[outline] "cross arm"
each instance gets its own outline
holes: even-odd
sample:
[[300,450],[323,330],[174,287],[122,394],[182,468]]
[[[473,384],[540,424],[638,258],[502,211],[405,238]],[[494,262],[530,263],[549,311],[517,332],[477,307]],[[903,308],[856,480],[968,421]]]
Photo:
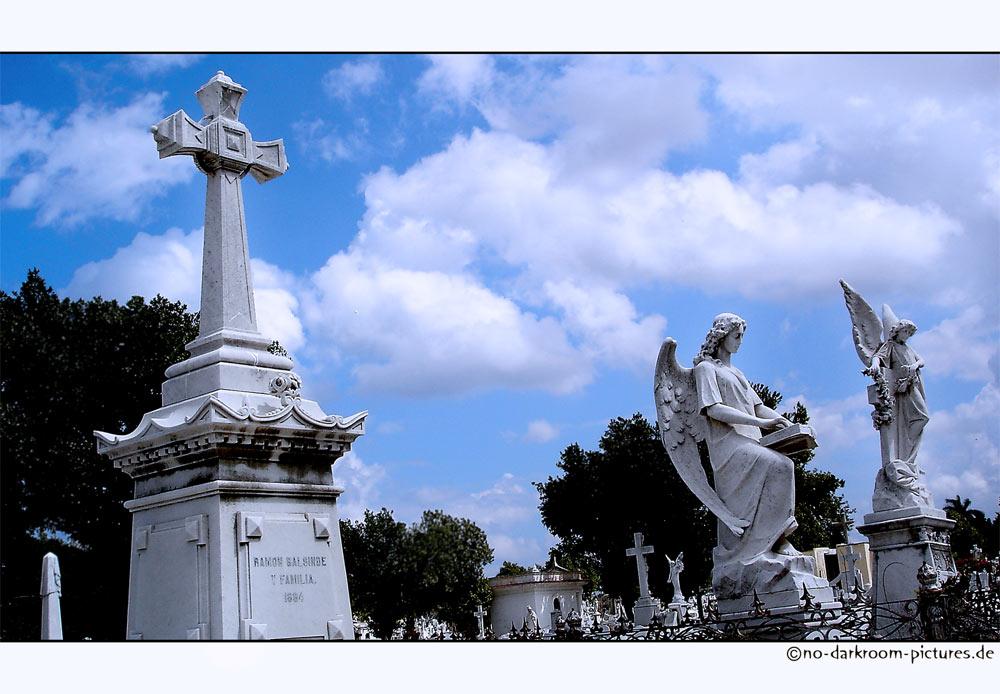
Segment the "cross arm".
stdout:
[[187,115],[183,110],[179,110],[150,128],[155,140],[160,158],[183,154],[193,155],[207,150],[205,129]]
[[288,166],[282,139],[270,141],[253,143],[254,157],[248,172],[261,184],[271,180],[281,175],[287,170]]

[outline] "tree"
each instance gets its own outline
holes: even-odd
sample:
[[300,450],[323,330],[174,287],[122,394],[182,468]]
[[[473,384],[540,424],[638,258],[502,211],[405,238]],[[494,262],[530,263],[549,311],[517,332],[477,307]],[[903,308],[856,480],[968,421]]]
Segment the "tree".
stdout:
[[420,521],[410,527],[393,519],[391,512],[384,508],[378,513],[366,512],[362,522],[340,521],[353,611],[360,617],[369,621],[377,638],[388,639],[401,620],[406,620],[411,627],[417,617],[432,614],[453,625],[455,630],[470,637],[478,633],[478,625],[473,613],[479,605],[490,604],[491,590],[482,569],[493,560],[493,553],[487,543],[485,533],[469,520],[456,518],[439,511],[425,511]]
[[[794,464],[796,499],[794,514],[799,526],[789,538],[793,545],[800,550],[818,547],[833,547],[848,540],[844,526],[851,527],[850,515],[855,511],[837,491],[844,487],[844,481],[831,473],[806,467],[814,457],[814,451],[806,450],[790,456]],[[751,383],[753,388],[766,406],[776,410],[783,399],[782,394],[761,384]],[[794,411],[782,413],[790,422],[806,425],[809,420],[807,409],[798,401]]]
[[400,619],[418,615],[417,595],[413,588],[418,579],[415,559],[412,554],[410,531],[405,524],[394,520],[390,511],[383,507],[377,514],[367,509],[363,520],[356,522],[342,520],[340,524],[352,611],[360,618],[368,621],[376,637],[386,640],[390,638]]
[[93,430],[125,433],[136,426],[144,413],[159,406],[164,369],[188,356],[183,346],[197,336],[197,316],[187,313],[184,305],[158,296],[148,303],[138,296],[123,304],[94,297],[91,301],[60,299],[36,270],[31,270],[18,293],[0,292],[0,516],[4,537],[1,550],[3,619],[0,635],[6,639],[38,639],[38,601],[23,596],[37,596],[42,554],[49,550],[59,554],[64,588],[62,604],[65,638],[122,639],[125,633],[129,565],[130,517],[122,503],[132,498],[132,481],[96,452]]
[[655,546],[655,554],[647,556],[650,589],[654,596],[669,599],[671,591],[664,553],[674,556],[680,551],[685,551],[685,583],[692,588],[706,586],[710,581],[712,548],[715,542],[715,520],[687,488],[674,469],[654,427],[638,412],[629,419],[617,418],[610,423],[596,451],[588,451],[573,443],[564,450],[557,465],[563,474],[535,484],[541,499],[540,507],[543,523],[560,540],[556,547],[561,562],[595,578],[595,587],[630,604],[638,595],[635,559],[626,556],[626,549],[633,546],[633,533],[643,532],[644,543]]
[[951,544],[953,553],[958,557],[963,559],[971,556],[973,546],[978,546],[989,558],[997,555],[997,529],[995,521],[989,520],[981,510],[971,508],[971,499],[963,499],[957,494],[954,499],[946,499],[943,509],[949,518],[957,522],[951,533]]
[[514,576],[526,574],[530,571],[528,568],[512,562],[504,561],[500,569],[497,574],[497,577]]

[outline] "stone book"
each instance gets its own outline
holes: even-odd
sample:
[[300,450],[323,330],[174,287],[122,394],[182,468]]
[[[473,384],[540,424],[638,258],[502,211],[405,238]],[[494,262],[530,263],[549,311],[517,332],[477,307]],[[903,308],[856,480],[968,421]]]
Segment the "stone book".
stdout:
[[785,455],[793,454],[805,450],[809,450],[817,447],[814,429],[808,425],[793,424],[791,426],[771,432],[760,439],[760,444]]

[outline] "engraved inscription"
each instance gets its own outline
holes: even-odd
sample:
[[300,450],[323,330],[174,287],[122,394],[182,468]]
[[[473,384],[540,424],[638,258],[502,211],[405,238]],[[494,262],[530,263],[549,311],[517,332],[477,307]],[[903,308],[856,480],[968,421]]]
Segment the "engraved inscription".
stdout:
[[249,575],[250,615],[254,623],[267,623],[267,638],[325,638],[327,621],[336,616],[333,574],[333,561],[329,541],[316,538],[312,521],[303,514],[293,521],[290,514],[281,514],[280,518],[266,514],[261,520],[262,530],[259,539],[250,539],[247,545],[246,567]]

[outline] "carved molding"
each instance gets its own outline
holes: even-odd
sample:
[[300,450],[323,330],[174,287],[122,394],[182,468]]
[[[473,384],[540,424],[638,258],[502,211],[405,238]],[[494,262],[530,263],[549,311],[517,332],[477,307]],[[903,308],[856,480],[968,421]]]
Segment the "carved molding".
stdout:
[[241,622],[241,638],[244,640],[267,640],[267,625],[262,623],[254,623],[249,619],[243,619]]
[[327,623],[327,636],[328,640],[345,640],[344,623],[344,618],[339,618],[334,620],[329,620]]
[[252,539],[260,539],[263,534],[263,529],[264,519],[262,515],[256,514],[249,514],[242,512],[237,512],[238,541],[243,544],[247,543]]
[[188,542],[194,542],[198,545],[205,545],[207,542],[207,516],[203,515],[189,517],[185,519],[185,529]]
[[151,526],[143,526],[136,529],[134,543],[135,551],[147,550],[149,542],[149,537],[151,530]]

